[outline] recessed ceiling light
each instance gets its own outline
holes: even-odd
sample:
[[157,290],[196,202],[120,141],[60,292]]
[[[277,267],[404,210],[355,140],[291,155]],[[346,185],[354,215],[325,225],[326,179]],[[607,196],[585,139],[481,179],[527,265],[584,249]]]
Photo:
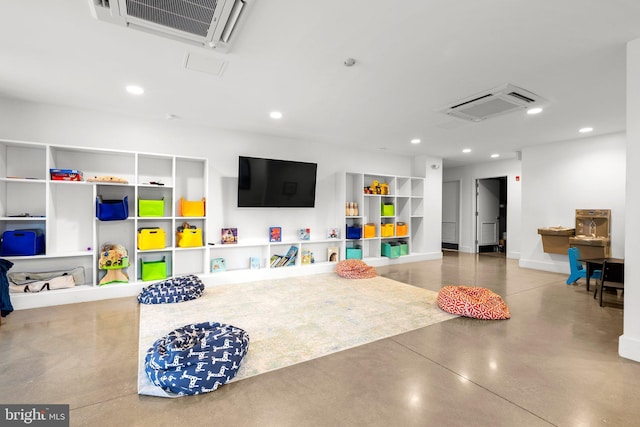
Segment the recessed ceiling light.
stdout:
[[410,141],[413,144],[418,144],[422,141],[419,139],[415,138]]
[[579,132],[582,133],[588,133],[593,131],[593,128],[591,127],[586,127],[579,129]]
[[493,154],[492,153],[491,158],[496,158],[500,157],[500,154]]
[[135,85],[130,85],[126,86],[126,91],[131,94],[136,95],[141,95],[144,93],[144,89],[142,87]]
[[461,151],[464,153],[470,153],[472,150],[470,148],[466,148]]
[[543,109],[539,107],[535,107],[527,110],[527,114],[532,115],[538,114],[542,112],[543,110]]
[[274,111],[270,113],[270,117],[274,119],[281,119],[283,116],[281,112],[277,111]]

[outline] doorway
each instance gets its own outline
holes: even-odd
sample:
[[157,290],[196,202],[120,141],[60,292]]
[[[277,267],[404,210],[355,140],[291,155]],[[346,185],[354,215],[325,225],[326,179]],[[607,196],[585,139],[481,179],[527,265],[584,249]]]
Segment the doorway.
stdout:
[[442,249],[455,250],[459,250],[460,208],[460,181],[452,181],[448,182],[443,182],[442,203]]
[[495,177],[495,178],[476,179],[476,253],[506,254],[506,249],[507,237],[506,233],[507,227],[507,177]]

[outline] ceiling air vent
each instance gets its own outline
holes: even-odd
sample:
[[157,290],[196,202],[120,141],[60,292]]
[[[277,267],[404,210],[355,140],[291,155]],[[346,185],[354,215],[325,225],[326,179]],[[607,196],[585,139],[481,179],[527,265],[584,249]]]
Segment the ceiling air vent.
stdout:
[[456,102],[440,111],[451,116],[470,121],[477,122],[494,117],[509,113],[514,111],[542,105],[547,102],[545,99],[531,92],[510,84],[507,84],[472,96]]
[[148,32],[223,52],[227,51],[243,15],[246,14],[247,0],[203,0],[195,1],[175,0],[171,1],[163,0],[89,0],[92,15],[97,19]]

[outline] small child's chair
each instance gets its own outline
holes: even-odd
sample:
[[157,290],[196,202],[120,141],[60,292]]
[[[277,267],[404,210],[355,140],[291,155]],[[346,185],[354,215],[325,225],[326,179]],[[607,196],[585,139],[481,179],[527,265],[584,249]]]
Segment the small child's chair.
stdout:
[[[581,278],[586,278],[587,272],[584,268],[582,264],[579,260],[581,257],[579,249],[575,247],[570,247],[568,250],[568,254],[570,269],[570,274],[566,282],[567,285],[571,285]],[[590,278],[593,279],[600,279],[602,274],[602,270],[594,270]]]

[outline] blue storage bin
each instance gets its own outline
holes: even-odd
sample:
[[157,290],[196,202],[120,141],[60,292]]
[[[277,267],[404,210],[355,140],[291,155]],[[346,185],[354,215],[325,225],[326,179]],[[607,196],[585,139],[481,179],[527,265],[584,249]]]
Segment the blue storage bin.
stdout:
[[11,230],[5,231],[2,235],[2,246],[0,251],[0,255],[5,256],[27,256],[43,254],[45,249],[45,238],[42,230],[36,229],[23,229],[19,230]]
[[128,218],[129,209],[128,208],[128,198],[126,195],[123,200],[103,200],[100,196],[96,198],[96,216],[99,220],[104,221],[124,220]]
[[358,224],[353,224],[355,225],[347,225],[346,228],[346,238],[349,239],[358,239],[362,238],[362,226]]

